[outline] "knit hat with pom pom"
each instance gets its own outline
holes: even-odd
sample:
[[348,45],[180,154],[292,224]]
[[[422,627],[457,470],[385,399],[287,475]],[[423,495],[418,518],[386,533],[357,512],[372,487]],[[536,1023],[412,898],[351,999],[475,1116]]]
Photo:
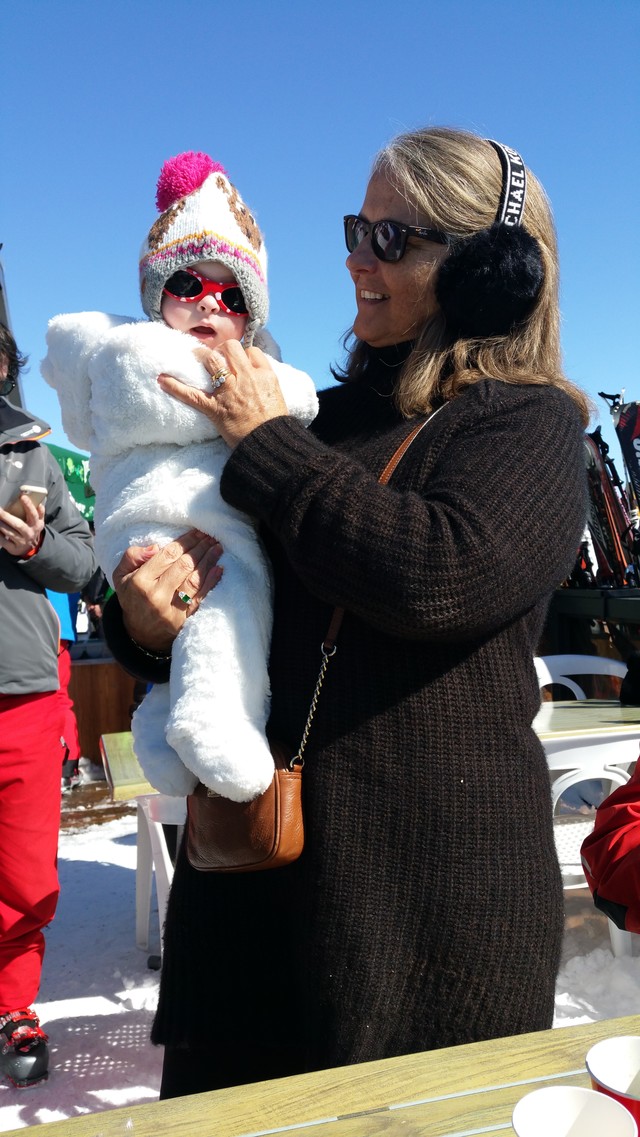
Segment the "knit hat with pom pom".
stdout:
[[208,260],[221,262],[231,270],[244,296],[249,314],[243,342],[249,346],[257,329],[266,323],[268,312],[268,298],[266,276],[267,254],[261,233],[254,218],[229,180],[224,168],[203,152],[186,152],[164,162],[157,185],[156,204],[160,213],[143,244],[140,257],[140,287],[143,310],[153,320],[161,320],[162,291],[166,282],[177,269]]

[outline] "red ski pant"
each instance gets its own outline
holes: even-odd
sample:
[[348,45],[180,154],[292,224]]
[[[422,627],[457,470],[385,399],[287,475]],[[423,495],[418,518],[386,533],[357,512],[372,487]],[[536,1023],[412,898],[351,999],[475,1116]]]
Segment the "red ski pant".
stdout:
[[59,687],[58,696],[64,713],[62,734],[68,750],[68,758],[77,762],[81,755],[81,751],[78,726],[73,704],[68,689],[72,673],[72,663],[69,648],[69,641],[61,640],[59,645],[58,660]]
[[63,714],[58,692],[24,696],[0,695],[0,1013],[30,1006],[38,994],[44,951],[43,929],[54,917],[59,891],[57,868],[57,849],[60,819],[62,745],[61,741]]

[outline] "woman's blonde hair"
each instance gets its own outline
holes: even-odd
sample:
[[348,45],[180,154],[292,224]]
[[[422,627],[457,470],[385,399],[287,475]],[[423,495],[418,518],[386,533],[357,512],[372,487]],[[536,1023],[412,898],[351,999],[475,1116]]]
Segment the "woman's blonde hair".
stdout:
[[[473,339],[453,338],[441,313],[429,319],[417,336],[396,388],[395,397],[399,410],[407,417],[427,412],[444,400],[454,398],[465,387],[486,377],[514,384],[546,384],[564,389],[577,405],[586,427],[593,406],[585,393],[563,376],[560,345],[559,276],[556,235],[549,202],[537,178],[527,169],[527,193],[523,227],[538,241],[544,274],[540,292],[528,317],[504,335]],[[465,237],[489,228],[495,221],[502,188],[502,172],[498,155],[489,142],[471,133],[450,128],[430,127],[401,134],[376,155],[371,174],[384,176],[426,220],[429,225],[454,237]],[[371,348],[357,340],[342,378],[358,378],[365,369]]]

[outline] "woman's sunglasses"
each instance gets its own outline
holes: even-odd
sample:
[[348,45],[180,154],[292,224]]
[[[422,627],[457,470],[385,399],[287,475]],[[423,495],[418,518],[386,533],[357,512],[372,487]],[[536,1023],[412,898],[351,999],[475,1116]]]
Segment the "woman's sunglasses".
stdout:
[[224,313],[235,316],[248,316],[247,306],[241,290],[235,283],[216,282],[203,277],[192,269],[177,270],[166,282],[163,289],[164,293],[176,299],[186,303],[196,302],[206,295],[212,294]]
[[0,396],[7,396],[13,391],[16,386],[16,384],[14,380],[7,378],[3,378],[5,379],[0,379]]
[[356,215],[345,215],[344,220],[345,241],[349,253],[353,253],[365,238],[370,235],[372,249],[377,258],[385,262],[397,262],[405,255],[408,236],[411,236],[442,244],[450,244],[450,238],[446,234],[430,228],[409,226],[392,220],[381,220],[371,223]]

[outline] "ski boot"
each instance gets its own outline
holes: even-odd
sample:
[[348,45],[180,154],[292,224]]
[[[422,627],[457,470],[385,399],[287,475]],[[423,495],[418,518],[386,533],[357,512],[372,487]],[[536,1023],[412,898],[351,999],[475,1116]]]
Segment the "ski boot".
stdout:
[[68,793],[78,787],[80,783],[79,759],[66,758],[62,765],[61,788],[61,792],[64,794]]
[[49,1062],[48,1037],[41,1028],[38,1017],[32,1008],[0,1014],[0,1075],[4,1076],[15,1086],[21,1088],[33,1086],[47,1079]]

